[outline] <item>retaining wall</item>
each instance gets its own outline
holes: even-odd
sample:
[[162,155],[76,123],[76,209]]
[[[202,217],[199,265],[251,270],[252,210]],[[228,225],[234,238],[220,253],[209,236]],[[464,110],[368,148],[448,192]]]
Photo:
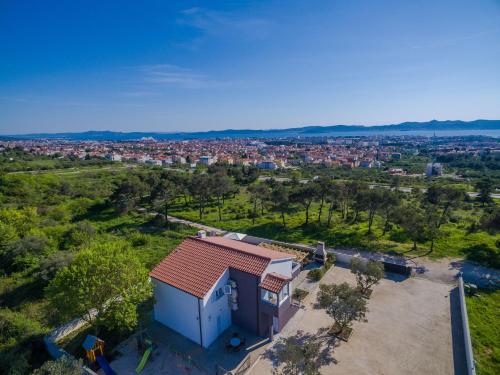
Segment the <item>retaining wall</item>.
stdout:
[[[365,264],[370,260],[379,261],[383,263],[386,271],[402,274],[409,276],[412,271],[412,267],[407,260],[401,257],[393,256],[379,253],[375,253],[353,249],[327,248],[327,252],[335,254],[337,263],[349,265],[353,257],[357,257]],[[263,243],[273,244],[302,251],[313,252],[317,249],[313,246],[310,246],[279,241],[247,235],[241,240],[244,242],[256,245]]]
[[459,287],[459,294],[460,306],[462,318],[463,331],[464,337],[465,350],[467,366],[467,375],[476,375],[475,365],[473,357],[473,351],[470,334],[468,321],[468,317],[465,296],[464,285],[462,275],[459,275],[458,281]]

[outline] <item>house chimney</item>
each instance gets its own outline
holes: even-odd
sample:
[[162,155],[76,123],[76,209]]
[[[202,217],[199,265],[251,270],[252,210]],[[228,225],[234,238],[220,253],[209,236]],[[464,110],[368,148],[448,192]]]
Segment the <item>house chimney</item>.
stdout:
[[200,238],[205,238],[206,236],[206,231],[202,230],[201,230],[197,232],[197,237]]
[[320,241],[318,241],[316,248],[315,254],[315,258],[316,260],[324,263],[325,262],[327,258],[327,254],[325,248],[325,243]]

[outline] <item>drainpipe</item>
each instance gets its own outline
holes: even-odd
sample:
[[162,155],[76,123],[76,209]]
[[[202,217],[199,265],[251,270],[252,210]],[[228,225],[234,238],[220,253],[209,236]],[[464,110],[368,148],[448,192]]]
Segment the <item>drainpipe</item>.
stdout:
[[201,311],[200,302],[200,298],[198,298],[198,312],[199,322],[200,340],[200,344],[203,348],[203,343],[202,328],[202,324],[201,319],[202,321]]

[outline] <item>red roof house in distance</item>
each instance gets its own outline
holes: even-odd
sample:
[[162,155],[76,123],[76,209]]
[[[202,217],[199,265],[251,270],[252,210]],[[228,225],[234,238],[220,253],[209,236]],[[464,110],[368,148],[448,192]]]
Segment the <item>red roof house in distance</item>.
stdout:
[[279,332],[297,309],[291,303],[291,285],[293,267],[293,255],[232,239],[220,237],[207,237],[201,231],[197,237],[188,237],[169,255],[151,271],[150,276],[154,284],[155,305],[154,310],[154,319],[204,347],[208,347],[217,337],[233,324],[263,336],[269,334],[271,329],[275,332]]

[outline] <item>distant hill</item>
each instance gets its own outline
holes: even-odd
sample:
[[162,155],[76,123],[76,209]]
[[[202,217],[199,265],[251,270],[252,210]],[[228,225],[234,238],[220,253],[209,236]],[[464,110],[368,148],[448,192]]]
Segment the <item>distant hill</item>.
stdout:
[[260,130],[246,129],[242,130],[230,129],[218,131],[194,132],[124,132],[102,131],[91,131],[75,133],[43,133],[3,136],[3,138],[18,139],[54,139],[77,140],[113,140],[117,141],[134,140],[150,137],[160,140],[174,140],[204,138],[254,138],[293,137],[333,136],[348,133],[363,135],[369,135],[399,132],[403,133],[409,131],[453,131],[466,130],[470,131],[477,130],[500,130],[500,120],[477,120],[468,122],[457,120],[441,121],[433,120],[428,122],[406,122],[398,124],[373,126],[353,125],[309,126],[295,128]]

